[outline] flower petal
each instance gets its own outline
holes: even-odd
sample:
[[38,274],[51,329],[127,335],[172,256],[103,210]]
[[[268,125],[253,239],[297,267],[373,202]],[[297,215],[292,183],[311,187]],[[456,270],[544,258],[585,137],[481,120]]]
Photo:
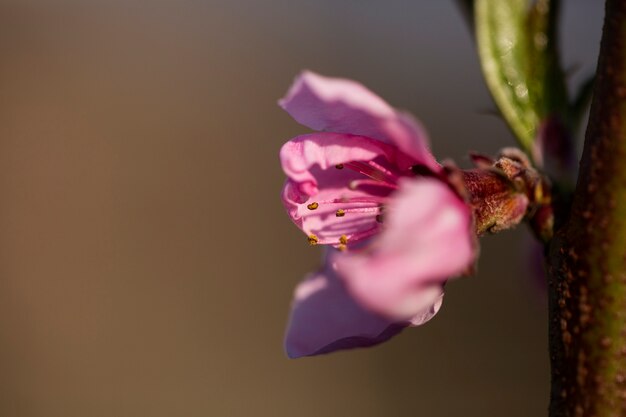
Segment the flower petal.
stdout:
[[402,331],[405,327],[423,324],[435,315],[441,306],[443,294],[441,287],[433,288],[428,295],[430,297],[415,317],[402,321],[392,321],[365,309],[355,302],[347,291],[342,281],[336,274],[332,266],[333,255],[329,254],[326,266],[319,271],[310,275],[296,288],[285,339],[286,352],[290,358],[322,354],[340,350],[371,346],[384,342]]
[[366,137],[346,134],[330,133],[314,133],[296,137],[284,144],[280,151],[280,159],[283,170],[290,179],[300,184],[300,192],[310,195],[315,194],[318,190],[318,182],[311,168],[317,167],[322,170],[331,170],[336,175],[341,174],[340,170],[335,170],[336,165],[357,161],[371,161],[377,158],[383,158],[392,166],[399,171],[409,172],[411,166],[417,163],[415,160],[405,155],[394,147]]
[[357,82],[345,79],[325,77],[306,70],[298,76],[285,97],[279,101],[279,105],[291,115],[298,122],[312,129],[316,130],[351,134],[363,136],[394,144],[404,152],[435,172],[441,169],[429,149],[427,136],[422,126],[411,115],[396,110],[375,94]]
[[[307,236],[315,236],[315,243],[338,246],[347,243],[343,240],[355,243],[376,233],[380,230],[380,224],[377,220],[377,216],[380,212],[374,197],[360,190],[352,190],[346,187],[337,187],[327,186],[323,188],[316,194],[301,202],[302,195],[297,192],[298,184],[288,180],[284,186],[282,196],[284,205],[290,218]],[[342,201],[349,201],[355,199],[365,201],[373,201],[370,203],[342,203]],[[358,211],[345,213],[345,210],[356,207],[363,207]],[[343,210],[344,214],[340,216],[336,213]],[[312,210],[308,208],[314,205],[318,208]]]
[[[341,237],[346,238],[351,242],[356,242],[377,232],[380,226],[375,217],[381,212],[379,207],[396,187],[397,178],[410,172],[410,168],[416,162],[392,146],[373,139],[351,135],[332,133],[316,133],[297,137],[286,143],[281,149],[280,156],[283,168],[289,179],[284,186],[282,194],[283,203],[290,217],[308,236],[315,235],[317,243],[339,245]],[[374,161],[388,173],[377,171],[367,164]],[[358,171],[372,169],[369,175],[379,175],[377,181]],[[355,163],[361,163],[361,168],[356,168]],[[344,211],[341,216],[337,215],[338,210]],[[353,187],[359,180],[361,185],[357,187]],[[342,170],[335,167],[345,165]]]
[[336,261],[339,274],[343,277],[349,290],[362,305],[388,317],[397,319],[413,316],[423,308],[423,291],[434,284],[442,284],[451,276],[459,275],[471,265],[474,259],[474,238],[471,232],[471,212],[463,201],[443,182],[428,177],[402,180],[399,191],[392,195],[385,212],[385,229],[362,251],[350,251],[337,257]]

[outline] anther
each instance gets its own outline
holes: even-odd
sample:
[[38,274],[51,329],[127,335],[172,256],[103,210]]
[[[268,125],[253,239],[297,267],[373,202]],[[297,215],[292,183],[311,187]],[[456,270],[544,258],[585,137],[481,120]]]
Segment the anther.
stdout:
[[319,240],[317,236],[313,234],[311,234],[306,238],[308,239],[308,243],[313,246],[318,244]]
[[341,235],[339,239],[339,243],[342,245],[346,245],[348,243],[348,239],[346,235]]
[[307,208],[310,210],[316,210],[319,206],[320,205],[316,202],[313,202],[309,204],[308,203]]
[[338,209],[335,214],[337,218],[338,217],[342,217],[345,216],[345,210],[341,209]]
[[376,214],[376,221],[379,223],[383,223],[383,216],[382,214],[378,214],[377,216]]
[[341,251],[345,251],[347,250],[347,246],[344,244],[339,244],[337,247],[337,249]]
[[344,167],[344,165],[342,164],[339,164],[335,165],[335,168],[338,169],[343,169]]

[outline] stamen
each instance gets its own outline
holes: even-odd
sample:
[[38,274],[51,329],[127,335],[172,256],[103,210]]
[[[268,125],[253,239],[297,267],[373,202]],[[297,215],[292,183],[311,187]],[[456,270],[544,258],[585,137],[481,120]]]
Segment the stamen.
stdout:
[[377,206],[375,207],[355,207],[343,209],[343,212],[345,216],[345,213],[370,213],[379,212],[381,207]]
[[336,217],[340,218],[345,216],[349,213],[356,213],[370,215],[373,217],[381,213],[387,198],[381,197],[375,197],[361,196],[363,197],[343,198],[326,200],[322,200],[310,203],[307,207],[310,210],[315,210],[327,206],[325,211],[335,205],[333,209]]
[[347,167],[365,176],[377,181],[383,181],[385,178],[384,173],[381,172],[363,163],[359,162],[352,162],[345,165],[348,166]]
[[338,169],[343,169],[344,167],[344,165],[342,164],[339,164],[335,165],[335,168]]
[[317,236],[313,234],[311,234],[306,238],[308,239],[308,243],[312,246],[314,246],[318,244],[319,242],[319,240]]
[[345,251],[347,250],[347,246],[344,244],[339,244],[337,247],[337,249],[341,251]]
[[341,235],[339,239],[339,243],[343,245],[346,245],[348,243],[348,239],[346,235]]
[[397,190],[399,187],[395,184],[388,182],[384,181],[374,180],[362,179],[364,180],[354,180],[349,183],[349,188],[353,190],[357,189],[360,186],[378,186],[392,189]]
[[319,205],[328,204],[351,204],[355,203],[360,204],[360,203],[367,204],[372,204],[379,205],[384,199],[380,197],[372,197],[364,196],[362,197],[342,198],[326,200],[322,200],[318,201]]
[[383,223],[383,216],[382,214],[378,214],[376,217],[376,221],[379,223]]
[[399,177],[395,174],[383,166],[379,164],[374,161],[371,160],[367,162],[370,166],[379,171],[383,173],[387,176],[396,181]]

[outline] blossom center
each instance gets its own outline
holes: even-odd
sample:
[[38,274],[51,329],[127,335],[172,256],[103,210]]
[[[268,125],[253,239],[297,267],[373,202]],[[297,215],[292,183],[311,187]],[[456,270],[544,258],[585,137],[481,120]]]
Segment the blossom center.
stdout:
[[346,250],[349,242],[353,243],[378,233],[384,219],[383,212],[392,193],[399,188],[398,182],[401,177],[425,175],[418,166],[410,167],[404,173],[395,165],[389,166],[386,161],[379,162],[374,160],[367,161],[352,161],[341,164],[335,165],[335,169],[356,172],[358,176],[338,173],[341,177],[346,176],[344,183],[347,189],[356,193],[345,192],[334,198],[319,200],[310,200],[305,203],[307,211],[314,215],[319,211],[319,216],[331,215],[334,211],[334,217],[342,219],[334,228],[340,235],[332,233],[332,237],[325,233],[319,236],[314,233],[309,233],[308,240],[310,244],[330,244],[341,250]]

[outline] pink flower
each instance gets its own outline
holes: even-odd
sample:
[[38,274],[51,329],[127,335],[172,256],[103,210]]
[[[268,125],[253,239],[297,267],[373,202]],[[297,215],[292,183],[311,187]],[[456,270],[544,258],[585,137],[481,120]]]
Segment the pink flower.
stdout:
[[409,115],[398,111],[361,85],[349,80],[326,78],[308,71],[298,77],[286,96],[279,103],[295,120],[319,132],[295,137],[282,147],[280,157],[283,169],[288,178],[282,192],[283,202],[291,219],[307,236],[310,243],[328,245],[324,266],[304,280],[296,290],[286,337],[286,350],[290,357],[313,355],[348,348],[368,346],[385,341],[406,327],[421,325],[434,316],[441,307],[444,281],[467,270],[474,260],[474,238],[470,208],[447,181],[445,172],[429,151],[426,135],[418,122]]

